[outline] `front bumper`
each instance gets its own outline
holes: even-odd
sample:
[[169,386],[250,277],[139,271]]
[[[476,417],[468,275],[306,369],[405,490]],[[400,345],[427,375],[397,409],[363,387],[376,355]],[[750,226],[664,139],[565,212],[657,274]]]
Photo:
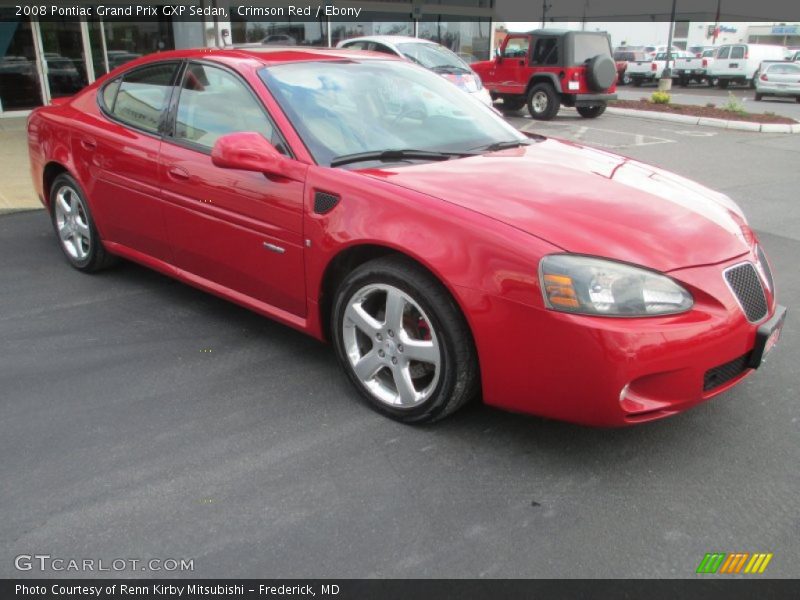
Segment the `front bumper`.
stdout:
[[[634,318],[593,317],[555,312],[496,297],[482,297],[472,325],[479,353],[485,403],[505,409],[588,425],[619,426],[654,420],[678,413],[728,390],[753,372],[751,361],[758,343],[758,328],[783,311],[768,291],[768,315],[758,323],[749,323],[723,278],[724,269],[745,259],[740,257],[726,264],[685,269],[669,273],[693,294],[696,303],[691,311],[673,316]],[[513,323],[513,334],[507,330],[507,323]]]
[[492,107],[493,105],[493,101],[489,92],[485,87],[470,94],[480,101],[487,106]]

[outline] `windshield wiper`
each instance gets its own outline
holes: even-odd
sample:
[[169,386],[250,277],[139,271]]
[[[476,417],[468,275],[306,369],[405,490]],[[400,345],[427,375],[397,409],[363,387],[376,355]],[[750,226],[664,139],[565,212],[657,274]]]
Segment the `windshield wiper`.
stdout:
[[408,149],[390,149],[388,150],[370,151],[339,156],[331,160],[330,166],[335,167],[356,162],[371,161],[383,161],[383,162],[406,159],[414,159],[438,161],[448,160],[457,157],[473,156],[475,153],[467,152],[444,152],[420,150]]
[[439,65],[430,68],[431,71],[438,72],[449,73],[453,74],[458,73],[470,73],[471,71],[463,67],[458,66],[454,65]]
[[529,140],[525,139],[526,140],[511,140],[495,142],[490,144],[470,149],[472,150],[478,150],[488,152],[496,151],[530,145],[533,143]]

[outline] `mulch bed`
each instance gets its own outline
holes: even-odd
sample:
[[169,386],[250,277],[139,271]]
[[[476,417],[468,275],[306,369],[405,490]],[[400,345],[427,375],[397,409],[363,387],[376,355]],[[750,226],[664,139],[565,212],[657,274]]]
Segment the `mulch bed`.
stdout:
[[698,117],[716,118],[720,119],[761,123],[788,124],[794,124],[798,122],[791,118],[778,115],[758,113],[737,113],[717,107],[713,108],[699,105],[669,104],[656,104],[646,100],[614,100],[608,105],[620,108],[677,114]]

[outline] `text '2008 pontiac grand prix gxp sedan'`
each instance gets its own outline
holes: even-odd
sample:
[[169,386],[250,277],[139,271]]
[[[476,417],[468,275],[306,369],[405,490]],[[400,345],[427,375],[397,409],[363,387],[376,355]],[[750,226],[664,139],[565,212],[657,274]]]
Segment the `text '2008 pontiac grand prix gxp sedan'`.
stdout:
[[404,422],[430,421],[448,415],[474,397],[506,409],[587,424],[619,425],[648,421],[679,412],[729,388],[757,368],[779,336],[786,309],[777,305],[769,261],[738,207],[724,195],[667,172],[605,151],[518,132],[498,115],[430,71],[384,55],[342,50],[292,49],[164,52],[128,63],[60,105],[36,109],[28,119],[29,147],[34,184],[50,214],[63,252],[74,268],[90,272],[108,266],[116,256],[128,258],[332,343],[342,367],[365,399],[380,412]]

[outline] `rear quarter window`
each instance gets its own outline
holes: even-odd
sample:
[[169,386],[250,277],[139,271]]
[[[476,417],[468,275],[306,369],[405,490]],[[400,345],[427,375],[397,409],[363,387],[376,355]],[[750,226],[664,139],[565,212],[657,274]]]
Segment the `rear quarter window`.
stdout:
[[120,78],[116,78],[104,86],[101,96],[103,107],[109,112],[113,110],[114,104],[122,79]]
[[125,123],[140,129],[156,133],[167,104],[171,93],[173,76],[176,68],[176,63],[162,63],[136,69],[123,75],[113,106],[110,111],[113,116]]

